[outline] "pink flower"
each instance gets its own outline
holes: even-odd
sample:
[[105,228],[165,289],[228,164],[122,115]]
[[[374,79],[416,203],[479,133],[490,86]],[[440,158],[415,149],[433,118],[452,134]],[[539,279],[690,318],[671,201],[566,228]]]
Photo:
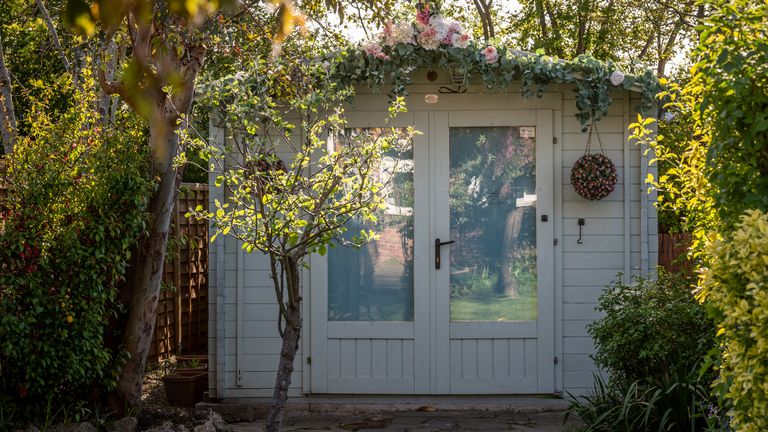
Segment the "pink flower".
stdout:
[[467,48],[468,45],[471,40],[471,38],[469,34],[453,34],[452,38],[452,42],[451,40],[453,46],[459,48]]
[[417,13],[416,18],[416,22],[423,25],[428,25],[431,14],[430,11],[428,4],[426,5],[425,5],[422,11],[418,12]]
[[427,25],[426,29],[419,34],[418,39],[419,44],[424,48],[428,50],[432,50],[436,49],[440,45],[440,41],[437,37],[437,30],[433,27]]
[[367,54],[371,56],[377,56],[380,52],[381,54],[381,47],[378,43],[372,42],[367,42],[362,45],[362,48],[366,53]]
[[394,31],[394,26],[392,21],[391,20],[387,20],[382,31],[382,35],[385,37],[390,37],[393,35]]
[[498,61],[499,57],[497,50],[494,46],[489,46],[485,48],[485,49],[481,51],[481,53],[485,58],[486,63],[494,63]]
[[383,52],[379,52],[375,54],[375,56],[376,58],[387,61],[391,59],[390,56],[389,56]]

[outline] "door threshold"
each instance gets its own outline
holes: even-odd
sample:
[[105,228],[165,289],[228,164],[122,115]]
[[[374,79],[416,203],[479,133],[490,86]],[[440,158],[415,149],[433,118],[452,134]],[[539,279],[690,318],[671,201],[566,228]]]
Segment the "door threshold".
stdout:
[[[285,409],[295,414],[351,414],[414,411],[436,412],[441,411],[500,411],[524,413],[563,412],[569,407],[569,401],[554,395],[461,395],[439,396],[426,395],[422,396],[406,395],[322,395],[314,394],[289,398]],[[265,408],[271,404],[271,398],[239,398],[222,401],[226,405],[248,405]]]

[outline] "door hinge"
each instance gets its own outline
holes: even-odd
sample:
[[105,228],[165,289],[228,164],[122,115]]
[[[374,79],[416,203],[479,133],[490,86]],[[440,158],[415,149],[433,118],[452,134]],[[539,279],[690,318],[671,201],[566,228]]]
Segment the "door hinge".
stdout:
[[311,356],[307,356],[306,361],[307,364],[311,364]]
[[553,241],[553,245],[556,246],[558,245],[558,240],[556,237]]
[[554,363],[556,366],[559,362],[559,359],[556,355],[554,358]]
[[557,137],[553,137],[553,144],[556,145],[558,144],[558,139]]

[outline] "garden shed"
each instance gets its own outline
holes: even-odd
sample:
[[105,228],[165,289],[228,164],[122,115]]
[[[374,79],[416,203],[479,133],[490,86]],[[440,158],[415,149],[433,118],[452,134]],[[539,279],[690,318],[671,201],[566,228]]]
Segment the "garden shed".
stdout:
[[[498,395],[583,393],[592,387],[595,368],[590,356],[595,349],[585,327],[601,315],[595,310],[600,293],[619,275],[628,283],[632,275],[654,273],[657,260],[657,224],[654,193],[648,193],[645,178],[656,168],[649,165],[650,154],[631,141],[628,126],[635,121],[643,98],[641,90],[614,86],[610,89],[611,105],[589,134],[578,119],[576,84],[551,84],[537,97],[522,97],[519,82],[490,92],[483,84],[459,85],[444,67],[415,69],[408,89],[407,112],[398,116],[396,127],[414,126],[421,133],[412,138],[411,148],[387,174],[392,177],[384,216],[379,222],[379,239],[360,249],[336,248],[324,256],[312,256],[303,276],[304,331],[289,395]],[[253,401],[272,397],[281,343],[277,328],[278,310],[270,277],[267,256],[245,252],[237,240],[221,236],[209,248],[209,397],[227,402]],[[589,145],[592,152],[603,153],[616,165],[616,187],[600,201],[583,199],[571,185],[571,169]],[[346,111],[350,129],[373,131],[384,126],[389,96],[362,85]],[[223,146],[228,132],[212,121],[211,141]],[[210,206],[225,193],[215,185],[211,176]]]

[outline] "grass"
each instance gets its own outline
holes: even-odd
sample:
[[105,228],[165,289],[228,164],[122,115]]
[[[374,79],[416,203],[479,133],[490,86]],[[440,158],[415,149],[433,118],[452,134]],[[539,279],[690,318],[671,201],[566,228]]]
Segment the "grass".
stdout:
[[499,275],[498,270],[489,266],[477,266],[474,270],[467,272],[457,272],[451,275],[451,321],[531,321],[537,319],[537,300],[536,281],[530,270],[517,272],[515,278],[518,284],[519,297],[513,298],[498,290]]
[[450,306],[451,312],[451,321],[528,321],[537,319],[537,298],[535,293],[530,297],[521,296],[517,298],[510,298],[504,294],[478,292],[459,298],[452,298]]

